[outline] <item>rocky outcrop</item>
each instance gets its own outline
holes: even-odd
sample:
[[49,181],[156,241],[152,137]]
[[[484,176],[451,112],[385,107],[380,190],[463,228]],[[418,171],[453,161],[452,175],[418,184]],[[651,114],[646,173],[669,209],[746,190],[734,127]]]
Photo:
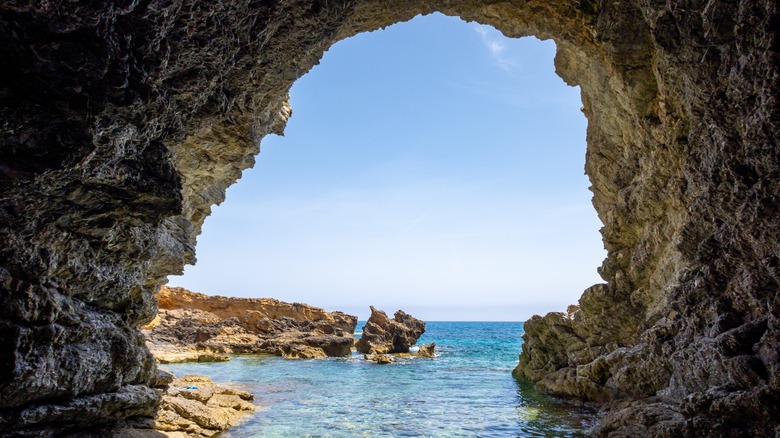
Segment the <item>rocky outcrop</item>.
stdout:
[[415,355],[419,357],[432,358],[436,357],[435,352],[435,348],[436,344],[435,343],[431,343],[429,344],[420,346],[418,351]]
[[226,189],[253,163],[263,135],[282,132],[290,110],[286,102],[291,84],[316,64],[324,51],[339,40],[435,11],[493,25],[510,37],[532,35],[557,41],[556,71],[568,84],[579,85],[588,122],[586,165],[608,255],[600,270],[605,283],[587,289],[572,320],[556,314],[530,319],[517,374],[547,391],[604,401],[605,408],[597,434],[762,436],[778,433],[780,388],[780,222],[780,149],[778,145],[778,4],[769,0],[650,1],[530,0],[521,2],[478,0],[208,2],[187,0],[135,2],[3,2],[0,7],[0,333],[0,433],[15,432],[44,436],[113,425],[150,414],[161,399],[150,387],[156,367],[137,328],[156,315],[154,293],[167,276],[194,262],[195,239],[212,205],[223,202]]
[[361,337],[355,345],[356,350],[361,353],[370,354],[408,353],[411,346],[415,344],[419,338],[425,331],[425,323],[400,310],[395,313],[393,319],[389,318],[385,312],[370,306],[371,314],[363,329]]
[[255,405],[251,402],[254,398],[252,394],[242,390],[215,384],[208,377],[199,375],[186,375],[180,378],[175,378],[165,387],[159,409],[155,416],[153,429],[172,435],[176,432],[184,433],[188,437],[210,437],[216,435],[241,421],[242,417],[255,411]]
[[183,288],[162,286],[157,296],[159,310],[194,309],[210,313],[223,320],[236,318],[250,329],[269,332],[279,330],[278,324],[274,326],[274,321],[290,321],[320,323],[330,326],[335,330],[341,330],[347,332],[354,331],[356,324],[356,317],[338,311],[334,312],[328,312],[323,309],[300,303],[289,303],[269,298],[239,298],[219,296],[211,296],[200,293],[193,292]]
[[160,363],[190,361],[229,360],[225,354],[274,354],[288,358],[322,358],[330,356],[345,356],[350,355],[357,318],[340,312],[327,312],[321,309],[298,303],[291,304],[271,299],[258,299],[214,297],[192,292],[182,288],[172,288],[162,287],[159,295],[160,309],[156,318],[143,329],[147,344]]

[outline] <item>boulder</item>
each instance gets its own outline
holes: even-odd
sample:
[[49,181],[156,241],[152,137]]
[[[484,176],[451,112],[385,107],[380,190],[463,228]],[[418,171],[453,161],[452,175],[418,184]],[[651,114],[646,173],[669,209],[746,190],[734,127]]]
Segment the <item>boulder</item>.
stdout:
[[364,327],[362,336],[356,345],[356,350],[361,353],[370,354],[408,353],[411,346],[415,344],[419,338],[425,331],[425,323],[400,310],[395,313],[392,320],[382,311],[370,306],[371,316]]

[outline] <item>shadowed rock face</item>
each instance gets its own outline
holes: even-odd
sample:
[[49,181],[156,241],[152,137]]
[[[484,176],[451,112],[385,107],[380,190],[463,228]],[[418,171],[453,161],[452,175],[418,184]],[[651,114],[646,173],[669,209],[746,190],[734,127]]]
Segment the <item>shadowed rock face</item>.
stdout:
[[281,132],[288,116],[287,91],[337,40],[436,11],[490,24],[512,37],[530,35],[556,39],[556,72],[570,84],[582,86],[583,110],[589,121],[586,171],[590,178],[608,257],[599,270],[606,283],[587,288],[572,319],[556,313],[529,320],[517,375],[535,381],[543,390],[605,402],[606,407],[597,434],[773,435],[780,419],[780,303],[777,294],[780,277],[780,149],[778,145],[778,5],[772,0],[699,1],[423,0],[268,1],[120,0],[105,2],[6,2],[0,5],[0,367],[0,433],[14,430],[42,436],[70,428],[105,427],[124,418],[149,415],[159,398],[149,387],[157,372],[137,327],[154,318],[154,294],[166,277],[194,260],[194,243],[203,220],[258,153],[258,141],[269,132]]

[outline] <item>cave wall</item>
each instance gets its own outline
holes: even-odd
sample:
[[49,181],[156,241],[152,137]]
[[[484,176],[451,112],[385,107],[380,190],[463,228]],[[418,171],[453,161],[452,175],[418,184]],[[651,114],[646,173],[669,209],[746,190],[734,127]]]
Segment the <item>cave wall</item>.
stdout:
[[293,82],[312,68],[335,41],[436,11],[492,25],[511,37],[532,35],[557,41],[556,71],[567,83],[580,86],[588,127],[587,165],[608,256],[599,271],[606,282],[586,290],[572,319],[556,312],[527,321],[525,346],[515,373],[548,392],[593,400],[605,404],[596,434],[773,435],[778,427],[780,397],[778,324],[780,153],[777,147],[778,7],[770,0],[491,1],[487,0],[389,1],[273,1],[120,0],[101,3],[5,2],[0,10],[0,308],[0,432],[39,435],[132,421],[151,415],[157,402],[156,369],[136,327],[154,317],[154,293],[167,277],[194,261],[195,238],[212,205],[223,202],[225,190],[253,163],[263,135],[282,132],[291,111],[286,95]]

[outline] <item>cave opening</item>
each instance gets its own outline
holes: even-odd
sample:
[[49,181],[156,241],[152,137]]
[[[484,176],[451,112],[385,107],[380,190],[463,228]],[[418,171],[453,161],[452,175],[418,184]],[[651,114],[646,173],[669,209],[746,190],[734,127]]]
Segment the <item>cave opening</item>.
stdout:
[[[391,313],[398,308],[428,323],[423,345],[433,341],[444,351],[438,360],[445,365],[415,365],[416,372],[425,374],[432,395],[412,397],[408,393],[422,390],[416,380],[394,372],[387,377],[355,371],[355,356],[346,356],[352,365],[326,364],[305,368],[307,377],[333,369],[337,375],[357,375],[345,381],[335,377],[312,388],[299,383],[283,398],[260,395],[288,408],[271,408],[236,429],[236,434],[269,433],[291,427],[299,433],[321,433],[319,421],[342,419],[332,385],[357,405],[352,410],[359,417],[381,417],[387,403],[365,410],[372,391],[353,387],[383,388],[383,377],[404,390],[385,388],[384,397],[399,405],[425,403],[418,411],[433,428],[449,427],[451,433],[492,427],[502,421],[505,432],[547,433],[552,427],[572,434],[591,426],[593,411],[549,398],[509,375],[521,349],[522,322],[538,312],[561,311],[577,301],[585,287],[602,281],[596,269],[605,256],[585,171],[586,127],[579,87],[567,85],[554,71],[555,43],[530,37],[509,39],[492,27],[436,13],[342,40],[330,47],[312,70],[295,82],[290,91],[291,113],[283,137],[263,137],[257,160],[226,193],[225,202],[212,210],[197,241],[198,262],[168,285],[208,294],[253,298],[268,297],[352,314],[365,324],[371,305]],[[261,394],[267,386],[282,386],[304,376],[274,360],[235,358],[225,367]],[[225,374],[206,365],[165,365],[176,374]],[[470,333],[464,336],[443,323],[457,321],[515,321],[511,324],[453,326]],[[455,378],[482,381],[447,396],[442,387]],[[321,406],[321,413],[295,409],[298,391],[307,394],[301,403]],[[361,425],[369,434],[391,425],[377,418],[376,423]],[[250,377],[250,370],[262,363],[266,380]],[[476,403],[485,403],[478,421],[469,417]],[[445,405],[452,417],[437,414]]]
[[343,39],[436,11],[493,26],[509,37],[555,38],[557,72],[567,83],[581,86],[582,105],[588,118],[586,164],[607,257],[598,272],[606,283],[585,290],[574,319],[555,313],[529,319],[517,373],[546,392],[605,403],[594,435],[767,436],[778,431],[778,257],[778,121],[777,2],[765,0],[691,2],[450,0],[425,2],[379,0],[244,2],[151,1],[145,2],[5,3],[0,6],[2,153],[0,188],[0,326],[3,332],[0,354],[0,433],[51,436],[98,427],[110,429],[152,416],[161,399],[155,388],[163,382],[137,328],[154,317],[159,286],[194,260],[195,240],[212,206],[223,201],[225,192],[254,161],[261,137],[282,131],[290,112],[285,105],[291,85],[316,64],[327,48]]
[[434,13],[343,40],[331,47],[317,66],[295,83],[290,92],[293,112],[282,137],[266,136],[254,168],[244,171],[241,180],[227,191],[226,202],[213,210],[198,238],[198,264],[186,268],[184,276],[171,278],[171,285],[207,293],[249,297],[266,296],[352,313],[366,320],[369,305],[390,309],[402,308],[426,320],[525,320],[534,314],[561,310],[576,302],[585,287],[601,281],[595,269],[605,257],[584,169],[586,120],[580,110],[579,88],[566,85],[554,72],[555,43],[534,38],[509,39],[492,27]]

